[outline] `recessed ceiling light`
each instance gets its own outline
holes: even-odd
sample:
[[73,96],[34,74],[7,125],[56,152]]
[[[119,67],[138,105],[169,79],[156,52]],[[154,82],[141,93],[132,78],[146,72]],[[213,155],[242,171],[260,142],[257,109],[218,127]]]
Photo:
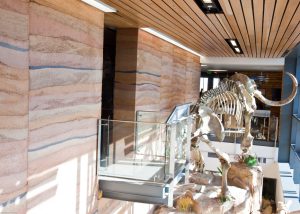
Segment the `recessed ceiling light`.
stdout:
[[221,13],[223,12],[221,7],[218,1],[219,0],[194,0],[195,2],[198,6],[205,14],[212,13]]
[[233,46],[237,46],[237,42],[236,44],[235,40],[230,40],[230,42]]
[[240,49],[236,47],[236,49],[235,47],[236,52],[240,53]]
[[228,44],[234,52],[234,53],[239,54],[243,54],[243,52],[237,39],[225,39]]
[[118,11],[114,8],[98,0],[80,0],[100,10],[104,12],[116,12]]

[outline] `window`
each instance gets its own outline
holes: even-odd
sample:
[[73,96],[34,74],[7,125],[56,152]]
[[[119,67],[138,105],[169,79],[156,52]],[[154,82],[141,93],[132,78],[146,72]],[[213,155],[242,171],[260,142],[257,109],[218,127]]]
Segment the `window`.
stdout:
[[205,78],[201,77],[200,80],[200,91],[203,90],[203,92],[208,90],[208,78]]
[[214,88],[218,87],[220,80],[220,78],[213,78],[213,88]]

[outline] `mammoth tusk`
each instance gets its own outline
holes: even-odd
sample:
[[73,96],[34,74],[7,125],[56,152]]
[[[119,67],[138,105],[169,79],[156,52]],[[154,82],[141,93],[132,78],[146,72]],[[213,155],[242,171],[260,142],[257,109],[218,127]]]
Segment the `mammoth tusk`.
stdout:
[[282,106],[287,104],[291,102],[295,97],[297,92],[298,82],[296,78],[291,74],[289,73],[285,73],[291,78],[293,85],[292,91],[291,93],[286,99],[278,101],[273,101],[269,100],[262,95],[260,91],[256,90],[254,93],[254,96],[264,103],[270,106]]

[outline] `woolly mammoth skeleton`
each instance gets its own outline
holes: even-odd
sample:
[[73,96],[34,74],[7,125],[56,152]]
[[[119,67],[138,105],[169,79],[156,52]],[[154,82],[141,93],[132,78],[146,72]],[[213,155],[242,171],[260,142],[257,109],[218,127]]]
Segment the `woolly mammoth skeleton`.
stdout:
[[[263,96],[261,92],[257,88],[256,83],[247,76],[243,74],[236,73],[228,79],[221,81],[218,87],[210,90],[204,93],[199,99],[192,111],[192,114],[199,114],[200,118],[199,110],[206,111],[205,109],[210,109],[214,113],[220,115],[229,115],[235,118],[238,126],[243,126],[244,123],[245,133],[241,143],[241,148],[244,153],[247,153],[251,148],[253,140],[253,137],[250,132],[251,126],[251,120],[253,112],[256,110],[256,103],[255,98],[257,98],[261,101],[267,105],[272,106],[282,106],[287,104],[291,102],[294,98],[296,96],[298,83],[296,78],[290,73],[286,73],[291,79],[293,84],[292,91],[290,95],[286,99],[279,101],[273,101],[269,100]],[[218,140],[223,140],[224,136],[222,133],[223,129],[218,129],[213,131],[219,136]],[[220,120],[212,119],[216,122],[222,123]],[[223,127],[223,125],[219,123],[218,127]],[[200,124],[197,125],[200,127]],[[203,129],[203,125],[201,128]]]
[[[194,133],[193,139],[197,141],[199,140],[206,143],[217,155],[222,165],[222,188],[221,195],[226,196],[228,192],[227,185],[227,173],[230,167],[230,163],[229,156],[215,148],[207,136],[209,134],[214,134],[220,142],[224,140],[224,128],[218,115],[228,115],[234,117],[238,126],[245,126],[245,132],[241,144],[241,149],[246,155],[252,147],[253,137],[250,132],[251,126],[251,118],[256,107],[256,103],[255,98],[257,98],[264,103],[270,106],[281,106],[290,103],[294,98],[297,92],[297,87],[298,85],[297,80],[291,73],[285,73],[291,78],[293,85],[292,92],[286,99],[279,101],[272,101],[265,98],[257,88],[255,82],[245,75],[237,73],[227,79],[222,80],[217,88],[209,90],[202,95],[192,109],[191,113],[194,117],[196,121],[196,130]],[[198,162],[202,157],[194,162],[200,167],[202,165]],[[199,152],[195,150],[191,153]],[[199,157],[200,153],[195,155]]]

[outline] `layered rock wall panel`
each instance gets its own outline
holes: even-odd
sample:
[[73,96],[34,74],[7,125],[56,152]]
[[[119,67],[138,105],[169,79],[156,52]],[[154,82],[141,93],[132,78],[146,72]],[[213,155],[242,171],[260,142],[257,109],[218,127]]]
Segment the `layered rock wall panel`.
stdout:
[[28,86],[29,82],[28,67],[28,48],[29,44],[28,37],[28,27],[29,23],[28,10],[29,1],[21,0],[1,0],[0,3],[0,91],[0,207],[3,212],[26,213],[26,205],[25,196],[27,188],[27,153],[28,131]]
[[162,40],[161,43],[161,51],[162,55],[161,58],[162,68],[161,75],[160,102],[160,111],[162,115],[162,118],[167,118],[170,113],[170,111],[173,107],[175,103],[174,100],[175,95],[176,97],[176,93],[174,93],[174,88],[172,87],[173,83],[172,84],[173,66],[174,59],[173,55],[174,45]]
[[147,114],[147,120],[149,121],[149,114],[153,114],[153,121],[159,121],[164,122],[167,117],[175,106],[190,102],[195,102],[198,98],[199,93],[200,71],[200,58],[193,54],[142,30],[136,29],[118,29],[117,32],[115,90],[114,93],[114,119],[130,120],[134,121],[138,119],[136,114]]
[[118,29],[117,33],[116,44],[116,58],[115,71],[114,94],[114,119],[121,120],[134,120],[135,116],[136,88],[136,79],[137,57],[137,45],[138,29]]
[[[97,120],[100,116],[101,109],[103,25],[103,14],[77,1],[65,1],[61,4],[50,1],[32,1],[30,5],[30,59],[29,128],[28,165],[28,190],[27,199],[28,213],[38,213],[44,210],[49,210],[53,213],[74,213],[78,212],[89,213],[94,212],[97,190],[96,173]],[[84,9],[88,16],[79,11]]]
[[136,102],[137,110],[160,112],[161,118],[165,119],[168,114],[170,113],[174,106],[190,102],[195,102],[198,98],[199,92],[200,70],[200,58],[193,54],[144,31],[140,30],[138,40],[137,76]]
[[103,13],[79,1],[71,0],[60,1],[54,0],[1,0],[0,5],[0,150],[0,212],[25,213],[91,213],[95,211],[97,187],[96,174],[97,119],[100,115],[101,109],[103,25]]
[[158,39],[150,34],[143,31],[139,31],[138,46],[137,68],[136,89],[136,110],[150,111],[154,111],[156,112],[160,110],[160,102],[161,76],[162,64],[161,55],[162,57],[161,48],[161,40]]

